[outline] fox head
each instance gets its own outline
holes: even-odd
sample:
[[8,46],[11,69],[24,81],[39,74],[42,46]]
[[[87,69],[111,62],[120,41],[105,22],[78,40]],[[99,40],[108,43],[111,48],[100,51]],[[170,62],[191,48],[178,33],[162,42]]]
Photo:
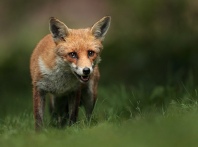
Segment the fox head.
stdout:
[[94,68],[95,65],[99,63],[101,50],[103,49],[102,42],[103,41],[108,30],[110,25],[111,18],[110,16],[106,16],[101,19],[92,26],[92,27],[84,29],[71,29],[67,27],[64,23],[54,17],[50,18],[50,31],[52,35],[54,41],[56,45],[55,52],[58,57],[65,62],[63,63],[69,65],[72,72],[82,83],[84,83],[88,82],[90,77],[93,72]]

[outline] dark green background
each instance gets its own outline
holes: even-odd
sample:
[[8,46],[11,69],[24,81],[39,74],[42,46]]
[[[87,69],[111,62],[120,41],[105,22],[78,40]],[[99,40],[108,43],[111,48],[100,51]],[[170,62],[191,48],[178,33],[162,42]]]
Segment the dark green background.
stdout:
[[[9,103],[19,94],[28,93],[28,99],[31,99],[31,82],[29,70],[29,61],[32,51],[40,39],[48,33],[48,21],[49,17],[54,16],[66,23],[71,28],[89,27],[105,15],[112,15],[112,20],[111,27],[106,37],[104,44],[104,49],[102,55],[102,62],[100,63],[101,75],[100,86],[123,84],[121,85],[132,86],[143,85],[149,88],[158,85],[168,85],[177,86],[178,83],[185,83],[190,80],[195,86],[198,81],[197,75],[198,71],[197,68],[198,64],[197,60],[198,54],[198,4],[196,0],[129,0],[115,1],[111,0],[107,1],[93,2],[89,0],[76,2],[60,0],[58,1],[49,0],[41,1],[25,1],[23,0],[15,1],[8,0],[0,2],[0,69],[0,107],[4,107],[9,101]],[[19,96],[19,104],[23,103],[24,96]]]

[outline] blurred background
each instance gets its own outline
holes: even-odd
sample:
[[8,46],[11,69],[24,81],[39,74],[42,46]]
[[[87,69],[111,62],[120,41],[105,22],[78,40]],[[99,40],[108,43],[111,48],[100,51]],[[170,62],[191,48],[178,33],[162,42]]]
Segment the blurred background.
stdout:
[[0,114],[7,114],[8,108],[12,108],[13,111],[17,111],[19,107],[26,109],[31,109],[31,102],[32,98],[31,89],[31,82],[29,70],[29,62],[32,51],[40,39],[49,33],[49,17],[53,16],[58,18],[71,28],[81,28],[89,27],[101,18],[106,15],[112,16],[112,21],[110,29],[104,42],[104,49],[102,55],[102,62],[100,63],[101,75],[100,86],[115,85],[119,84],[134,87],[140,85],[145,85],[145,87],[152,87],[158,85],[168,85],[177,86],[178,83],[191,81],[190,83],[196,85],[198,81],[197,75],[198,71],[198,64],[197,60],[198,56],[198,0],[124,0],[120,1],[106,0],[95,1],[91,0],[41,0],[28,1],[22,0],[15,1],[11,0],[1,0],[0,3],[0,91]]

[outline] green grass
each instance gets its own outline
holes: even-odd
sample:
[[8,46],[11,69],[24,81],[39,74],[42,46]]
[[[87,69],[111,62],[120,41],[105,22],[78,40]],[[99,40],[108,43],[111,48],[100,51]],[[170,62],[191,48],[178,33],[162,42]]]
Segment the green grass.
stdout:
[[[14,95],[10,94],[5,94],[3,98],[0,102],[3,107],[1,107],[0,132],[0,146],[4,147],[41,146],[83,146],[99,146],[118,147],[122,146],[147,147],[153,147],[190,146],[198,146],[198,97],[196,88],[179,84],[178,87],[162,86],[145,87],[140,85],[141,86],[127,88],[123,86],[100,87],[98,99],[94,112],[92,123],[87,125],[83,108],[80,108],[80,116],[78,121],[75,125],[61,129],[52,128],[48,125],[49,121],[48,113],[46,107],[45,127],[42,133],[34,133],[34,123],[32,111],[32,106],[31,93]],[[8,99],[8,98],[13,100],[11,104]]]

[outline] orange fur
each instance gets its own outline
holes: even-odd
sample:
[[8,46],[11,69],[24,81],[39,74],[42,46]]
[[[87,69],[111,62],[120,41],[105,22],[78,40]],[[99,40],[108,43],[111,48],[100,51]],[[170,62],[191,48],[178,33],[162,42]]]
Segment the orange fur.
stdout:
[[36,130],[40,130],[43,124],[43,117],[45,102],[45,96],[48,92],[52,95],[51,99],[50,110],[53,119],[54,116],[57,123],[62,127],[66,122],[70,125],[76,122],[78,113],[78,108],[81,102],[85,108],[86,113],[88,119],[90,119],[95,103],[97,95],[97,87],[99,78],[99,74],[98,65],[100,58],[100,54],[103,47],[102,42],[110,24],[110,17],[104,17],[90,28],[82,29],[70,29],[63,23],[57,19],[53,18],[50,19],[50,28],[51,34],[46,35],[38,44],[34,50],[31,57],[30,65],[30,69],[32,81],[33,89],[34,114],[35,120],[35,126]]

